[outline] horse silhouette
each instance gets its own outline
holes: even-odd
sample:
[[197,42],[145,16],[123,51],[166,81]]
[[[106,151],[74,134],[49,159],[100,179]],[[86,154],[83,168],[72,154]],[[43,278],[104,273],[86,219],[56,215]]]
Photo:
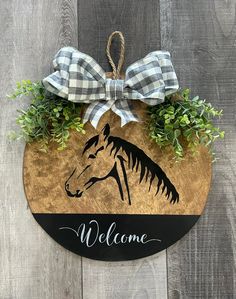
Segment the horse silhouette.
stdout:
[[[131,197],[127,173],[127,169],[130,169],[134,172],[139,173],[139,185],[144,179],[149,185],[149,192],[152,186],[156,185],[156,196],[158,192],[165,193],[166,198],[173,204],[179,202],[179,195],[176,189],[162,169],[144,153],[144,151],[140,149],[135,145],[119,137],[110,135],[110,127],[107,123],[101,132],[101,133],[93,137],[86,142],[82,155],[87,155],[88,165],[79,174],[76,167],[74,169],[65,183],[65,190],[68,196],[80,198],[84,192],[93,186],[98,182],[104,181],[109,178],[112,178],[116,181],[121,199],[124,201],[124,188],[126,191],[129,205],[131,205]],[[108,157],[114,158],[114,163],[111,168],[109,163],[105,163],[104,158],[101,162],[102,167],[92,167],[95,161],[99,158],[99,154],[104,151],[107,151]],[[157,183],[154,185],[154,181],[157,177]],[[88,174],[92,176],[88,180]]]

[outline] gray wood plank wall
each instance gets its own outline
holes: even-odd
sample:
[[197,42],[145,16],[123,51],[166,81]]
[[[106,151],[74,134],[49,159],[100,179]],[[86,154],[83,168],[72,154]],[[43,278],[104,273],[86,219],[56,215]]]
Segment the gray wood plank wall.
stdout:
[[210,100],[216,106],[224,110],[224,116],[218,123],[226,131],[226,137],[224,141],[217,144],[215,149],[220,160],[213,167],[212,185],[204,215],[190,233],[174,246],[167,250],[168,284],[168,293],[171,298],[236,298],[235,281],[236,257],[236,236],[235,232],[236,218],[236,189],[235,180],[236,146],[235,114],[236,72],[236,54],[235,39],[236,35],[235,16],[235,1],[191,1],[191,6],[187,0],[163,0],[160,7],[161,15],[161,37],[162,47],[172,51],[175,64],[182,86],[191,86],[192,92]]
[[[236,206],[235,201],[236,143],[235,117],[236,49],[235,0],[194,1],[180,0],[65,0],[37,1],[1,0],[0,5],[0,96],[2,105],[0,111],[0,293],[0,299],[67,298],[174,298],[236,298],[236,241]],[[6,101],[5,96],[13,87],[15,82],[24,78],[35,80],[40,79],[51,71],[51,58],[60,47],[66,45],[78,46],[81,50],[93,56],[105,69],[109,70],[104,52],[107,36],[114,30],[122,30],[126,35],[126,66],[153,50],[161,48],[171,51],[178,76],[182,86],[190,86],[193,92],[207,98],[218,107],[224,109],[224,116],[218,123],[226,132],[226,139],[216,145],[215,150],[220,160],[215,164],[211,190],[205,212],[196,226],[182,239],[166,251],[148,258],[130,262],[108,263],[94,261],[79,257],[67,251],[50,239],[34,220],[27,206],[22,183],[22,163],[24,143],[11,143],[7,138],[7,132],[15,127],[14,121],[19,103]]]

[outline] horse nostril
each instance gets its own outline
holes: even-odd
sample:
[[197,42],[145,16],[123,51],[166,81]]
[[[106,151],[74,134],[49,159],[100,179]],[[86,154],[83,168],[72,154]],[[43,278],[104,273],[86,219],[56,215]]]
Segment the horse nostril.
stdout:
[[80,198],[82,195],[83,193],[84,192],[79,189],[75,191],[72,193],[70,189],[69,191],[70,184],[69,186],[69,183],[65,183],[65,190],[68,196],[71,197],[75,197]]
[[77,190],[76,193],[75,197],[76,196],[78,198],[80,198],[82,196],[83,192],[84,191]]

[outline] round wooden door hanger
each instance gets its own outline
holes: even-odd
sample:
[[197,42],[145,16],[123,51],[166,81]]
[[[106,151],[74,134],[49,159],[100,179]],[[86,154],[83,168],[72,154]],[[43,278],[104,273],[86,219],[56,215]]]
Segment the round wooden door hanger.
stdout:
[[[119,117],[109,110],[102,117],[96,130],[88,122],[85,127],[86,135],[72,133],[69,141],[68,148],[60,153],[52,144],[47,154],[39,152],[37,144],[26,145],[24,159],[24,182],[26,194],[30,208],[35,219],[52,238],[69,250],[80,255],[93,259],[114,261],[135,259],[151,255],[165,249],[186,234],[199,218],[203,210],[209,189],[211,177],[211,160],[206,149],[199,146],[199,154],[194,157],[187,154],[184,161],[177,163],[173,161],[171,152],[162,151],[149,138],[143,123],[130,122],[124,127],[120,127]],[[138,103],[135,108],[137,113],[145,120],[145,113],[144,104]]]

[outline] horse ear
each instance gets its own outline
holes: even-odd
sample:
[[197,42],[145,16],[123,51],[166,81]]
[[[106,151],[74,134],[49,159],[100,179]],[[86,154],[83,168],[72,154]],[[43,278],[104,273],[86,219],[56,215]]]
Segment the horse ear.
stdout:
[[93,137],[88,140],[85,145],[84,149],[82,153],[82,155],[92,146],[94,145],[96,147],[99,141],[99,135],[97,135]]
[[102,134],[104,135],[104,141],[107,139],[110,134],[110,127],[108,123],[107,123],[102,130]]

